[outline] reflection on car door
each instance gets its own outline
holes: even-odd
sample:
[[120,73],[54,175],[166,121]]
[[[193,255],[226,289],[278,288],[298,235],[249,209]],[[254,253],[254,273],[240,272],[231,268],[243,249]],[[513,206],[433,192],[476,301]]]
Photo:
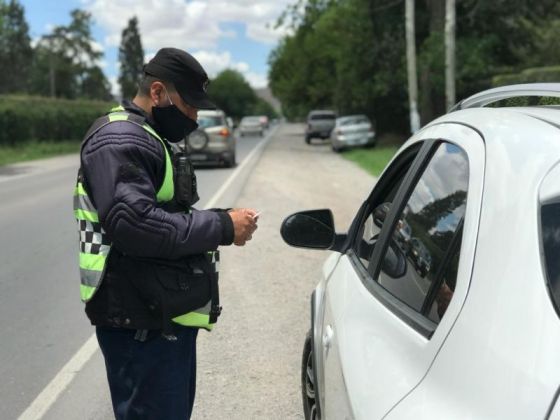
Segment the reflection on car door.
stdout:
[[[389,173],[385,173],[370,196],[368,205],[355,222],[354,245],[339,261],[326,286],[324,316],[322,322],[322,343],[315,344],[324,368],[322,418],[327,419],[380,419],[422,380],[449,332],[467,294],[479,218],[484,167],[484,150],[482,138],[473,130],[462,126],[449,124],[445,127],[435,126],[424,130],[419,136],[424,142],[409,170],[391,183],[384,179]],[[389,202],[389,211],[381,227],[373,217],[375,207]],[[399,156],[392,164],[399,165]]]

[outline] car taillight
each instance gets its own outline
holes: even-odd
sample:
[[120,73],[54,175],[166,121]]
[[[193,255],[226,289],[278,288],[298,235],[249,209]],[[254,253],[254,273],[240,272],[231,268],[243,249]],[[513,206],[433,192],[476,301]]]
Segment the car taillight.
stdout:
[[230,131],[226,128],[224,128],[220,130],[219,135],[225,137],[229,136],[230,135]]

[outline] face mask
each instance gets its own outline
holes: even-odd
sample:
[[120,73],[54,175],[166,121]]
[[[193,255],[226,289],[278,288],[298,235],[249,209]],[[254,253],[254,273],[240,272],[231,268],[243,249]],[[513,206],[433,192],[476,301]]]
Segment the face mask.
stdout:
[[162,135],[170,142],[175,143],[180,141],[185,137],[189,135],[198,128],[197,122],[182,113],[172,102],[166,90],[171,105],[163,107],[152,107],[152,115]]

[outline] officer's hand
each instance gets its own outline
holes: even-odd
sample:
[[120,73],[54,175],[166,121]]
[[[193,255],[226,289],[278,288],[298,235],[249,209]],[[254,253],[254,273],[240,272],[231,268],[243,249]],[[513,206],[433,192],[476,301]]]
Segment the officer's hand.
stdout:
[[252,238],[252,234],[257,228],[256,218],[254,216],[258,213],[252,209],[233,209],[228,212],[232,220],[234,227],[234,244],[238,246],[243,246],[246,242]]

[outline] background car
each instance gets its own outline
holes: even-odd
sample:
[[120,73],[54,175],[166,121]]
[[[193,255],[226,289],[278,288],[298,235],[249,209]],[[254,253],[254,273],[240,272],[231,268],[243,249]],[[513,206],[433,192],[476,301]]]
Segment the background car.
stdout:
[[263,136],[264,132],[264,129],[261,122],[261,118],[258,116],[247,116],[242,118],[239,127],[239,133],[241,137],[248,135],[256,135]]
[[191,161],[195,164],[219,164],[228,167],[235,166],[236,160],[236,142],[231,128],[229,125],[224,112],[220,110],[199,110],[197,121],[200,127],[195,131],[185,140]]
[[[493,102],[524,96],[560,97],[560,83],[503,87],[479,93],[459,103],[453,111],[425,126],[403,145],[381,175],[346,233],[336,235],[331,210],[304,211],[290,216],[282,224],[281,235],[291,246],[334,251],[323,265],[323,277],[311,296],[311,329],[305,341],[302,362],[302,396],[306,419],[492,419],[560,419],[560,360],[556,351],[560,346],[560,150],[560,109],[554,106],[524,107],[484,107]],[[400,246],[403,224],[410,226],[410,247],[406,250]]]
[[336,118],[335,125],[330,137],[332,151],[339,152],[346,148],[362,146],[374,146],[376,141],[375,133],[370,119],[364,115],[353,115]]
[[309,113],[307,119],[307,123],[305,135],[305,140],[307,144],[311,144],[311,139],[315,138],[328,139],[335,125],[336,113],[330,110],[314,110]]

